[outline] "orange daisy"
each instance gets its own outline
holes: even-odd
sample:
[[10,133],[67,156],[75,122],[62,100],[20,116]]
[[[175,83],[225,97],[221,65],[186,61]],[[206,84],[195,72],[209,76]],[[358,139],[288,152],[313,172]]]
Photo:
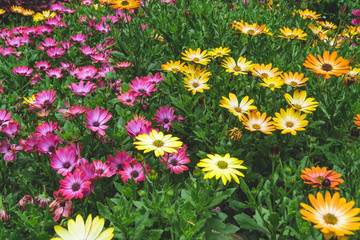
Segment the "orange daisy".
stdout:
[[329,51],[325,51],[322,58],[322,56],[318,54],[318,56],[319,60],[315,58],[312,54],[308,54],[310,55],[306,57],[308,59],[302,64],[310,71],[317,73],[316,77],[322,75],[327,79],[331,77],[331,75],[336,76],[340,76],[349,72],[350,72],[350,66],[348,65],[350,61],[341,57],[337,58],[337,53],[336,51],[332,52],[329,56]]
[[272,122],[268,122],[271,120],[271,117],[266,118],[266,113],[261,114],[260,112],[256,111],[250,111],[249,115],[248,113],[248,119],[244,114],[242,117],[242,122],[245,126],[245,128],[251,131],[260,131],[266,134],[272,134],[272,131],[275,131],[275,127]]
[[278,68],[273,68],[272,70],[272,63],[271,63],[267,65],[263,64],[253,64],[252,68],[251,70],[253,75],[263,78],[272,78],[277,76],[281,74],[283,72],[277,72]]
[[322,187],[326,187],[333,190],[338,190],[340,189],[336,186],[339,184],[343,183],[345,181],[339,177],[342,175],[331,170],[327,170],[324,166],[323,168],[317,167],[312,167],[311,169],[307,168],[306,169],[301,171],[304,174],[299,176],[304,180],[305,180],[304,184],[312,184],[312,187],[318,187],[321,189]]
[[316,196],[309,194],[309,199],[312,205],[312,207],[304,203],[299,204],[305,209],[301,209],[300,212],[303,216],[301,217],[306,220],[315,224],[314,228],[319,228],[323,234],[327,236],[331,235],[339,239],[338,237],[342,237],[345,235],[354,235],[353,230],[360,230],[360,217],[354,217],[360,212],[360,208],[353,208],[355,202],[351,201],[347,202],[345,198],[340,198],[339,192],[336,192],[333,196],[328,192],[326,192],[325,197],[319,191]]
[[128,10],[140,7],[140,1],[138,0],[125,0],[127,1],[121,0],[111,0],[110,3],[111,4],[115,4],[110,6],[111,7],[117,9],[126,9]]
[[355,121],[354,119],[354,123],[359,127],[356,128],[360,129],[360,114],[357,114],[357,117],[354,117]]

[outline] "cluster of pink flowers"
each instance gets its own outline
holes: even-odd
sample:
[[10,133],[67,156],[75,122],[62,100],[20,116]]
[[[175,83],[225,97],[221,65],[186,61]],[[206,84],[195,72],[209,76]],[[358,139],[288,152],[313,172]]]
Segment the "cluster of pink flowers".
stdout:
[[360,9],[359,9],[352,11],[352,15],[353,14],[355,18],[353,20],[352,18],[351,24],[356,25],[354,26],[360,25]]

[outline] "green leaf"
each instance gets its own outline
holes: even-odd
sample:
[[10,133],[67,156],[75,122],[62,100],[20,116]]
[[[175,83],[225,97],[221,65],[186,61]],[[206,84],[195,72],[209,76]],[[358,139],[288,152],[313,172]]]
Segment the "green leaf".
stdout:
[[239,225],[240,229],[244,229],[253,230],[259,231],[268,235],[270,235],[270,232],[264,227],[257,224],[254,219],[247,215],[242,213],[235,216],[234,217],[234,218]]
[[97,202],[97,207],[100,215],[105,217],[109,217],[111,214],[110,210],[104,205],[100,202]]

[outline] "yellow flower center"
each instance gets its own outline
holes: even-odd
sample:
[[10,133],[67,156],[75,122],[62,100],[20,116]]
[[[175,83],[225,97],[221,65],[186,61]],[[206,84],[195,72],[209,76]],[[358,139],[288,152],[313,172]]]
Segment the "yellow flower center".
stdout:
[[234,110],[237,112],[241,113],[242,111],[243,110],[239,107],[235,107]]
[[192,87],[193,86],[195,88],[196,88],[200,85],[197,83],[193,83]]
[[286,126],[290,128],[294,126],[294,123],[292,122],[288,122],[287,121]]
[[325,178],[326,177],[320,176],[319,176],[315,178],[316,181],[320,183],[322,183]]
[[255,33],[255,31],[251,29],[252,30],[248,30],[247,33],[251,35]]
[[327,71],[327,72],[332,70],[333,69],[332,65],[326,63],[324,64],[323,64],[321,68],[323,69],[321,70]]
[[253,127],[254,129],[259,130],[261,128],[259,124],[254,124]]
[[293,87],[295,87],[297,84],[297,82],[293,81],[289,84]]
[[121,4],[122,6],[126,6],[130,4],[129,3],[128,1],[122,1]]
[[233,69],[233,70],[238,72],[241,71],[241,67],[237,66],[236,65]]
[[163,141],[159,140],[155,140],[153,143],[154,146],[158,147],[158,148],[163,146],[164,145]]
[[269,88],[274,88],[275,86],[275,84],[271,83],[267,86],[269,86]]
[[297,38],[297,35],[293,33],[289,34],[288,33],[288,37],[291,39],[293,39]]
[[327,214],[323,217],[325,222],[328,224],[330,224],[335,225],[338,221],[337,217],[330,213],[328,214]]
[[295,103],[294,108],[298,110],[302,109],[301,105],[297,104],[296,105]]
[[267,73],[263,73],[259,76],[262,78],[267,78],[268,76],[268,74]]
[[226,161],[222,161],[222,160],[218,162],[217,165],[220,169],[227,169],[228,167],[228,163]]
[[192,60],[195,62],[199,62],[201,60],[197,57],[196,57]]

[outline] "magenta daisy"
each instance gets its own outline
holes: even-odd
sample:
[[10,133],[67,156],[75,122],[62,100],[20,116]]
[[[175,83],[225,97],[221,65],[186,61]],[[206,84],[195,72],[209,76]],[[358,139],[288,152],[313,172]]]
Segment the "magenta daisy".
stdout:
[[13,161],[17,159],[17,154],[18,150],[22,150],[23,148],[22,146],[18,146],[15,144],[9,144],[9,142],[7,138],[6,137],[4,142],[4,140],[0,141],[0,153],[5,153],[4,158],[5,161]]
[[116,171],[110,167],[110,166],[105,163],[104,163],[101,160],[97,161],[93,161],[92,163],[94,167],[95,174],[95,178],[110,177],[117,173],[116,172]]
[[1,127],[2,132],[6,133],[8,137],[13,138],[17,135],[19,130],[20,124],[19,122],[15,121],[10,121],[10,122],[6,124],[6,125]]
[[132,137],[135,137],[141,134],[149,134],[152,130],[151,124],[150,122],[146,120],[141,118],[136,118],[138,119],[133,119],[129,121],[125,127],[127,130],[128,135]]
[[143,80],[151,82],[151,83],[156,85],[157,84],[162,81],[163,81],[164,78],[162,77],[161,73],[156,73],[156,74],[152,76],[148,76],[144,77],[144,79]]
[[25,77],[31,76],[31,74],[33,71],[33,69],[28,67],[29,66],[17,66],[19,67],[15,67],[12,71],[14,74],[22,76],[27,76]]
[[111,168],[119,173],[122,169],[122,165],[126,162],[130,162],[135,161],[135,158],[132,158],[131,154],[128,154],[124,149],[123,152],[120,152],[116,151],[116,157],[110,156],[112,155],[107,155],[108,161],[106,161],[106,164]]
[[50,68],[51,66],[51,64],[47,61],[40,61],[35,64],[35,68],[37,68],[39,70],[46,70]]
[[57,111],[61,113],[63,113],[62,118],[64,118],[69,121],[71,121],[73,117],[77,117],[84,113],[86,111],[86,107],[78,105],[70,106],[70,104],[68,102],[64,101],[66,106],[69,108],[67,109],[58,109]]
[[38,142],[38,147],[41,153],[48,154],[50,155],[53,154],[59,145],[61,141],[60,137],[58,135],[48,134],[47,135],[39,137]]
[[59,79],[63,77],[62,70],[58,68],[53,68],[55,69],[50,69],[46,70],[46,75],[49,77],[55,78]]
[[188,167],[184,165],[190,162],[190,159],[188,158],[189,154],[186,154],[186,151],[187,147],[185,144],[177,153],[173,153],[169,154],[165,152],[164,156],[160,159],[162,163],[166,164],[166,167],[164,168],[170,169],[170,173],[174,173],[176,174],[181,173],[186,170],[188,170]]
[[11,119],[11,114],[10,110],[9,112],[6,112],[6,110],[0,110],[0,132],[2,127],[2,126],[8,123]]
[[117,62],[116,61],[116,65],[114,67],[121,69],[125,69],[131,66],[132,64],[133,63],[127,62],[119,62],[121,63]]
[[51,120],[50,123],[45,122],[38,125],[40,126],[36,127],[37,133],[34,135],[38,137],[47,135],[48,134],[52,134],[56,133],[54,131],[58,128],[57,126],[57,122],[54,122],[54,124]]
[[62,47],[65,51],[71,49],[73,47],[73,43],[70,41],[64,41],[60,42],[60,43]]
[[96,74],[98,71],[98,69],[93,66],[85,66],[81,68],[80,68],[76,74],[76,77],[80,80],[89,80],[94,79]]
[[151,94],[149,93],[158,90],[154,88],[155,86],[155,84],[153,84],[150,82],[142,80],[136,77],[129,85],[131,88],[132,89],[128,92],[135,95],[136,96],[141,96],[145,95],[150,96]]
[[59,42],[56,42],[56,40],[51,38],[47,38],[43,41],[45,42],[40,42],[41,46],[38,46],[38,50],[46,50],[50,48],[54,48],[58,46]]
[[175,110],[171,107],[169,109],[166,105],[163,109],[163,107],[160,107],[160,109],[156,110],[156,114],[154,118],[153,119],[159,124],[156,126],[161,126],[165,128],[168,132],[172,122],[175,120],[176,116],[177,115],[174,115]]
[[20,143],[22,147],[23,147],[25,152],[37,152],[38,150],[38,138],[35,136],[31,137],[33,138],[29,138],[26,140],[20,139]]
[[85,127],[87,128],[94,132],[98,132],[99,134],[103,136],[107,133],[103,130],[108,128],[108,126],[104,125],[105,123],[109,121],[112,116],[107,110],[103,109],[100,110],[97,106],[94,110],[90,109],[87,110],[86,115],[85,113],[87,123],[84,123],[90,125]]
[[66,147],[58,149],[55,153],[51,159],[51,162],[50,166],[55,170],[56,170],[58,174],[62,174],[64,176],[68,175],[66,174],[72,171],[76,164],[76,160],[75,153],[74,149],[70,146],[66,146]]
[[[139,181],[143,181],[145,180],[144,169],[143,165],[136,161],[132,161],[134,162],[126,162],[122,165],[123,169],[123,171],[120,171],[121,176],[123,181],[127,182],[130,179],[135,179],[133,180],[137,183]],[[148,167],[148,165],[145,166],[146,172],[146,174],[148,174],[150,170]]]
[[65,199],[79,198],[83,198],[84,192],[90,190],[90,185],[91,183],[89,179],[84,172],[78,169],[76,169],[72,175],[69,171],[64,180],[60,180],[60,188],[58,192],[64,195]]
[[122,95],[117,96],[118,101],[126,105],[130,106],[134,106],[134,102],[137,100],[137,96],[136,95],[129,92],[125,92],[121,94]]
[[86,36],[83,34],[75,34],[74,36],[70,36],[69,39],[74,42],[79,43],[84,43],[86,40]]
[[81,47],[79,47],[79,49],[84,55],[89,56],[93,54],[95,54],[96,50],[95,48],[88,46],[84,45]]
[[61,58],[64,53],[65,53],[64,49],[56,47],[52,47],[54,48],[50,48],[46,50],[46,52],[48,56],[48,57],[53,58]]
[[84,97],[88,95],[89,93],[97,91],[96,90],[96,86],[95,84],[90,82],[91,81],[87,81],[85,85],[83,80],[81,80],[78,85],[74,83],[73,83],[70,85],[67,86],[77,95],[80,96],[84,96]]
[[30,107],[41,109],[45,109],[52,108],[52,104],[57,97],[55,96],[56,92],[55,90],[51,90],[49,88],[46,92],[44,89],[41,93],[37,93],[35,96],[35,103]]

